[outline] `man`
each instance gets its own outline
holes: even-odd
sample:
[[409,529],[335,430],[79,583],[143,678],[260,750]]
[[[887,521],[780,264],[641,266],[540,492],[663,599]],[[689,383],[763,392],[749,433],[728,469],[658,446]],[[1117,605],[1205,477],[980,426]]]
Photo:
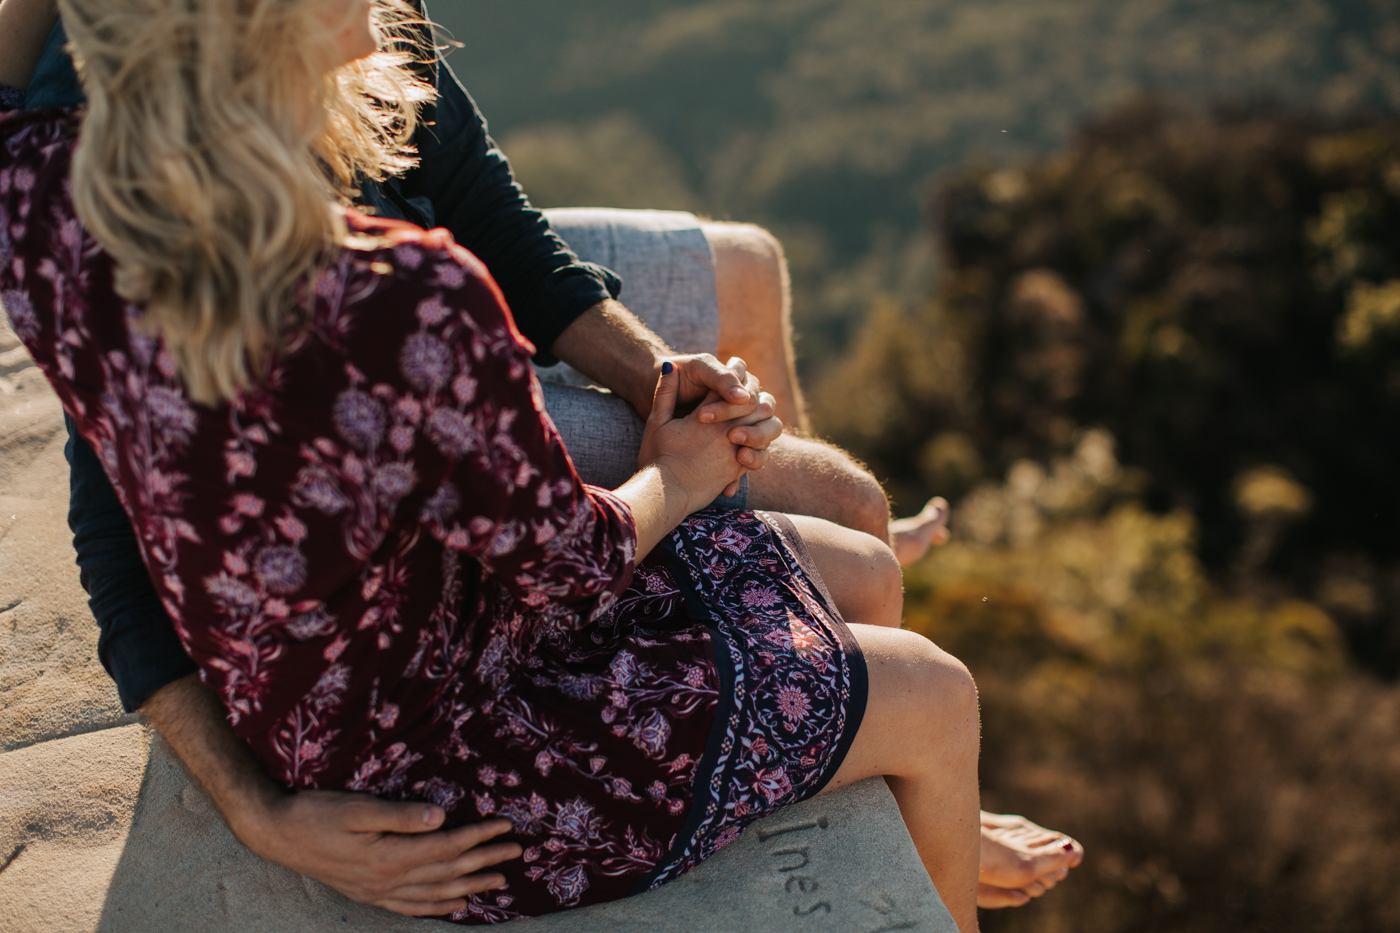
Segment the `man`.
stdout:
[[[427,226],[445,225],[492,270],[544,368],[561,359],[632,406],[632,414],[595,393],[556,383],[547,388],[549,407],[586,479],[635,466],[636,447],[608,440],[626,432],[629,419],[648,415],[657,374],[664,360],[678,364],[684,400],[695,404],[714,394],[706,409],[708,420],[731,421],[774,408],[792,425],[806,424],[792,363],[786,266],[776,239],[754,226],[694,223],[679,233],[708,247],[690,261],[671,260],[662,277],[683,268],[718,311],[715,352],[678,353],[617,300],[623,283],[608,268],[581,261],[523,196],[475,106],[441,60],[423,64],[423,76],[441,92],[415,139],[422,164],[403,176],[363,188],[366,208]],[[444,814],[436,807],[333,792],[290,793],[270,781],[250,752],[227,728],[217,699],[200,684],[147,580],[130,525],[90,447],[74,436],[67,450],[73,470],[70,515],[83,582],[102,631],[99,652],[127,708],[144,712],[213,798],[236,835],[257,854],[324,882],[352,898],[408,914],[442,914],[458,907],[455,899],[484,888],[481,869],[502,853],[483,844],[492,833],[476,825],[438,832]],[[841,451],[812,440],[741,425],[731,432],[742,464],[755,472],[727,503],[822,516],[873,535],[869,560],[889,562],[890,512],[878,483]],[[2,0],[0,15],[0,83],[29,87],[29,106],[74,105],[82,101],[51,0]],[[1023,902],[1053,885],[1080,857],[1074,843],[1015,818],[984,818],[984,907]],[[947,507],[938,507],[899,530],[912,550],[941,534]],[[632,250],[654,250],[658,233],[635,218],[615,221]],[[745,358],[767,369],[770,394],[747,369]],[[581,238],[597,228],[597,222],[574,227]]]

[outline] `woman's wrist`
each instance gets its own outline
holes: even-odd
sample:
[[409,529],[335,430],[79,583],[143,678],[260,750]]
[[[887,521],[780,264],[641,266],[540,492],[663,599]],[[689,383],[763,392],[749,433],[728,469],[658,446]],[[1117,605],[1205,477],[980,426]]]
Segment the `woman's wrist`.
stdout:
[[647,464],[615,493],[631,510],[637,533],[637,561],[644,557],[691,512],[691,492],[672,465],[663,457]]

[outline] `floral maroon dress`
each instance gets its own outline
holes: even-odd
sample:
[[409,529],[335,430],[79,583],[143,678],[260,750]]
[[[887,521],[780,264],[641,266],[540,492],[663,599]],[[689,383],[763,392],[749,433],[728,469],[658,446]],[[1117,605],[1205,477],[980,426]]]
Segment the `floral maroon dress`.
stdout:
[[746,823],[817,793],[832,776],[855,734],[865,703],[865,666],[788,521],[764,512],[698,512],[634,570],[635,530],[628,508],[609,492],[581,484],[544,408],[524,342],[486,269],[444,233],[350,215],[352,241],[316,283],[305,326],[263,387],[220,407],[192,405],[162,344],[136,326],[140,311],[115,296],[110,259],[74,217],[67,179],[78,123],[70,112],[40,111],[0,115],[0,302],[120,492],[154,583],[205,683],[221,697],[233,728],[287,787],[349,790],[440,803],[452,826],[499,814],[512,820],[525,857],[503,867],[509,887],[472,898],[456,921],[497,922],[625,896],[675,878],[735,838]]

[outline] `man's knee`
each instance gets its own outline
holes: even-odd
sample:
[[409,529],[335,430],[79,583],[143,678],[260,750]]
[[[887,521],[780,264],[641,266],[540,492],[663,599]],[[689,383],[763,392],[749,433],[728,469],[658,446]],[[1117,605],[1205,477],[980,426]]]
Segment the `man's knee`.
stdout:
[[888,498],[877,480],[869,473],[852,463],[851,468],[852,483],[855,491],[851,503],[853,527],[888,543],[891,515]]
[[758,270],[769,271],[784,269],[786,265],[785,255],[780,242],[771,232],[755,224],[726,222],[706,222],[701,227],[714,252],[717,266],[721,264]]
[[751,507],[798,514],[814,515],[888,542],[890,515],[888,501],[878,481],[856,461],[838,448],[820,441],[792,435],[783,435],[770,448],[771,457],[765,469],[752,475]]

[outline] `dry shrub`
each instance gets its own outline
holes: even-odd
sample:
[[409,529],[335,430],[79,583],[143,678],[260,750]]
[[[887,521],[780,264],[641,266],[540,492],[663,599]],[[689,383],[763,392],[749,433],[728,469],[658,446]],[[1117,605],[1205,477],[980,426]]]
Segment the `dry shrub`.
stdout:
[[1029,907],[983,915],[985,930],[1096,933],[1124,931],[1376,931],[1400,929],[1400,907],[1392,867],[1400,858],[1400,690],[1350,670],[1336,625],[1315,606],[1300,601],[1229,598],[1209,583],[1194,553],[1195,522],[1183,513],[1153,516],[1130,498],[1106,433],[1090,431],[1072,454],[1037,472],[1019,464],[1006,484],[978,489],[959,523],[959,539],[910,573],[906,622],[969,663],[982,696],[984,806],[1024,814],[1083,840],[1089,857],[1064,885]]

